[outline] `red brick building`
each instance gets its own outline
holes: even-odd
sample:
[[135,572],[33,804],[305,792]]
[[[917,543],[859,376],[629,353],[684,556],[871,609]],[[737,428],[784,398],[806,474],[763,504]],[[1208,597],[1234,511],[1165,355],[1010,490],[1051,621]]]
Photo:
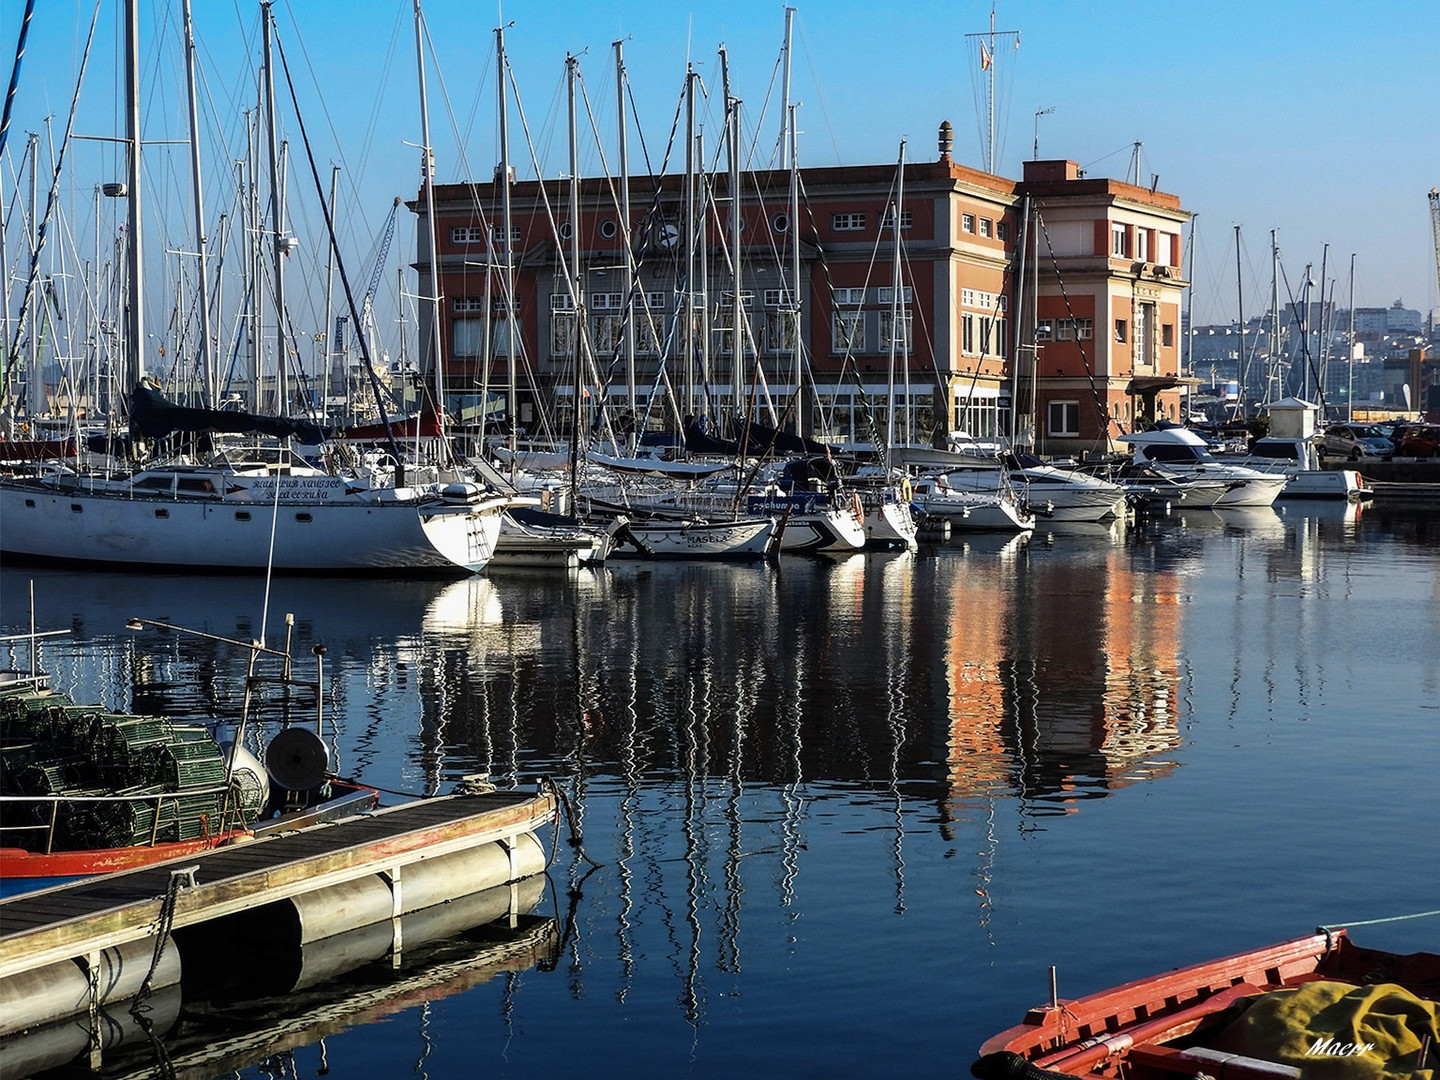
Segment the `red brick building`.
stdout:
[[[796,196],[788,170],[740,174],[740,321],[736,316],[732,245],[734,200],[727,174],[696,182],[692,194],[683,175],[629,179],[633,284],[629,291],[617,180],[581,178],[578,223],[571,223],[569,180],[511,182],[510,239],[516,336],[513,403],[501,188],[497,183],[438,186],[435,191],[444,386],[451,408],[489,390],[493,409],[516,412],[528,432],[567,431],[575,392],[575,353],[582,355],[581,398],[590,409],[604,397],[617,412],[633,407],[648,430],[671,428],[680,416],[706,414],[720,423],[735,411],[842,442],[884,437],[893,400],[895,441],[938,442],[954,430],[989,439],[1017,434],[1044,454],[1088,451],[1153,416],[1178,416],[1182,229],[1189,216],[1175,196],[1116,181],[1084,177],[1072,161],[1029,161],[1019,183],[952,162],[945,125],[938,159],[928,162],[799,170]],[[420,294],[433,295],[423,200],[418,200]],[[899,259],[890,222],[898,199],[900,232]],[[704,224],[685,237],[690,204]]]

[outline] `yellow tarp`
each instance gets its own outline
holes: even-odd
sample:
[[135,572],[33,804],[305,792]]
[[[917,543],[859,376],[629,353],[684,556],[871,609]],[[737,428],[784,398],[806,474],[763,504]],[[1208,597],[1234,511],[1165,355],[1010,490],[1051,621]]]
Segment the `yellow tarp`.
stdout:
[[[1243,1013],[1206,1044],[1220,1050],[1300,1067],[1304,1080],[1437,1080],[1436,1064],[1440,1062],[1440,1007],[1394,984],[1362,986],[1326,981],[1318,981],[1257,996]],[[1424,1062],[1418,1060],[1422,1046],[1429,1037]]]

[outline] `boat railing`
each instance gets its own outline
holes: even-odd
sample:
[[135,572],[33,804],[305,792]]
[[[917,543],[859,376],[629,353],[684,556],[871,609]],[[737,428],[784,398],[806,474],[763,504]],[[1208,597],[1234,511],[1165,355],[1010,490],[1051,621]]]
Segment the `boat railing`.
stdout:
[[[39,816],[48,818],[35,824],[17,824],[11,814],[0,828],[0,834],[45,832],[44,854],[52,854],[59,827],[64,823],[60,816],[60,806],[65,805],[120,803],[131,804],[152,802],[156,804],[148,838],[144,846],[152,847],[160,843],[159,830],[166,821],[162,811],[165,801],[173,801],[178,812],[182,801],[207,796],[226,796],[234,785],[228,783],[173,791],[151,792],[131,792],[116,794],[84,794],[62,793],[15,795],[0,795],[0,807],[43,807],[48,803],[48,813],[42,808]],[[221,801],[218,827],[211,830],[207,814],[200,814],[202,835],[206,837],[221,836],[245,825],[243,812],[237,800],[226,798]]]

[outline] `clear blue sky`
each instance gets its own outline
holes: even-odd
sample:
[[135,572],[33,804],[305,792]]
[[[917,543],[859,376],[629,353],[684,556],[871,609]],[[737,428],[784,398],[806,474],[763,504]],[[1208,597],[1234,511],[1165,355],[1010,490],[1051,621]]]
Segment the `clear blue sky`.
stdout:
[[[1197,221],[1195,322],[1229,321],[1236,312],[1235,225],[1240,225],[1246,314],[1258,313],[1270,289],[1270,230],[1277,230],[1285,277],[1297,288],[1309,263],[1315,280],[1328,243],[1328,278],[1342,307],[1348,301],[1352,252],[1356,304],[1430,309],[1439,302],[1426,192],[1440,184],[1440,0],[1279,0],[1156,2],[1121,0],[1011,0],[995,10],[1002,36],[997,62],[997,173],[1017,177],[1038,133],[1040,156],[1073,158],[1091,175],[1130,176],[1139,141],[1141,180],[1178,195]],[[566,171],[564,61],[574,53],[614,170],[614,41],[621,37],[647,147],[657,162],[669,137],[689,59],[713,96],[705,125],[710,146],[720,137],[720,44],[729,52],[732,92],[741,98],[758,165],[769,165],[780,127],[778,69],[785,6],[778,0],[743,0],[687,6],[658,0],[537,0],[504,4],[430,0],[423,6],[434,55],[428,71],[432,136],[441,182],[488,176],[497,161],[494,27],[510,21],[506,41],[531,139],[547,176]],[[939,121],[953,122],[959,161],[983,167],[983,90],[970,35],[989,28],[989,0],[908,0],[894,4],[829,0],[796,6],[791,98],[798,107],[801,167],[894,162],[905,138],[907,160],[932,159]],[[277,23],[326,185],[332,162],[343,167],[340,216],[354,254],[351,275],[364,278],[393,196],[413,197],[418,185],[416,59],[411,0],[276,0]],[[207,200],[218,214],[258,64],[258,3],[194,0],[207,114]],[[33,22],[4,165],[5,199],[15,194],[15,163],[28,130],[63,132],[91,0],[43,0]],[[179,0],[143,3],[146,138],[183,138],[185,110],[177,40]],[[105,0],[77,131],[104,136],[121,130],[114,69],[118,3]],[[68,168],[76,246],[85,246],[94,184],[121,174],[116,150],[104,144],[77,144]],[[188,169],[181,148],[157,146],[145,152],[158,206],[173,214],[188,198]],[[0,0],[0,46],[7,75],[24,0]],[[282,130],[292,141],[291,191],[314,193],[293,119]],[[512,155],[521,176],[534,175],[518,115],[512,112]],[[413,219],[402,213],[389,273],[414,250]],[[584,140],[582,171],[594,175],[604,166],[592,140]],[[298,206],[295,232],[319,229],[318,211]],[[644,168],[632,126],[632,171]]]

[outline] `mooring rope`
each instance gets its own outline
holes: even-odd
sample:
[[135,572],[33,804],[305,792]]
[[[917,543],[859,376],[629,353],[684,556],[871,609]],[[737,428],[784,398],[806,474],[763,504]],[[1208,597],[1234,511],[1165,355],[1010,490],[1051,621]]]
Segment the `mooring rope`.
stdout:
[[[567,843],[574,848],[579,856],[594,867],[605,865],[587,855],[583,846],[583,839],[575,825],[573,813],[567,796],[552,777],[545,776],[541,778],[539,786],[543,789],[549,789],[555,796],[570,829],[570,833]],[[558,842],[559,830],[559,815],[557,815],[556,826],[556,838]],[[552,844],[552,860],[559,843]]]
[[1330,924],[1323,924],[1317,927],[1318,932],[1330,932],[1336,930],[1359,926],[1375,925],[1428,917],[1440,916],[1440,910],[1421,912],[1367,920],[1361,920]]

